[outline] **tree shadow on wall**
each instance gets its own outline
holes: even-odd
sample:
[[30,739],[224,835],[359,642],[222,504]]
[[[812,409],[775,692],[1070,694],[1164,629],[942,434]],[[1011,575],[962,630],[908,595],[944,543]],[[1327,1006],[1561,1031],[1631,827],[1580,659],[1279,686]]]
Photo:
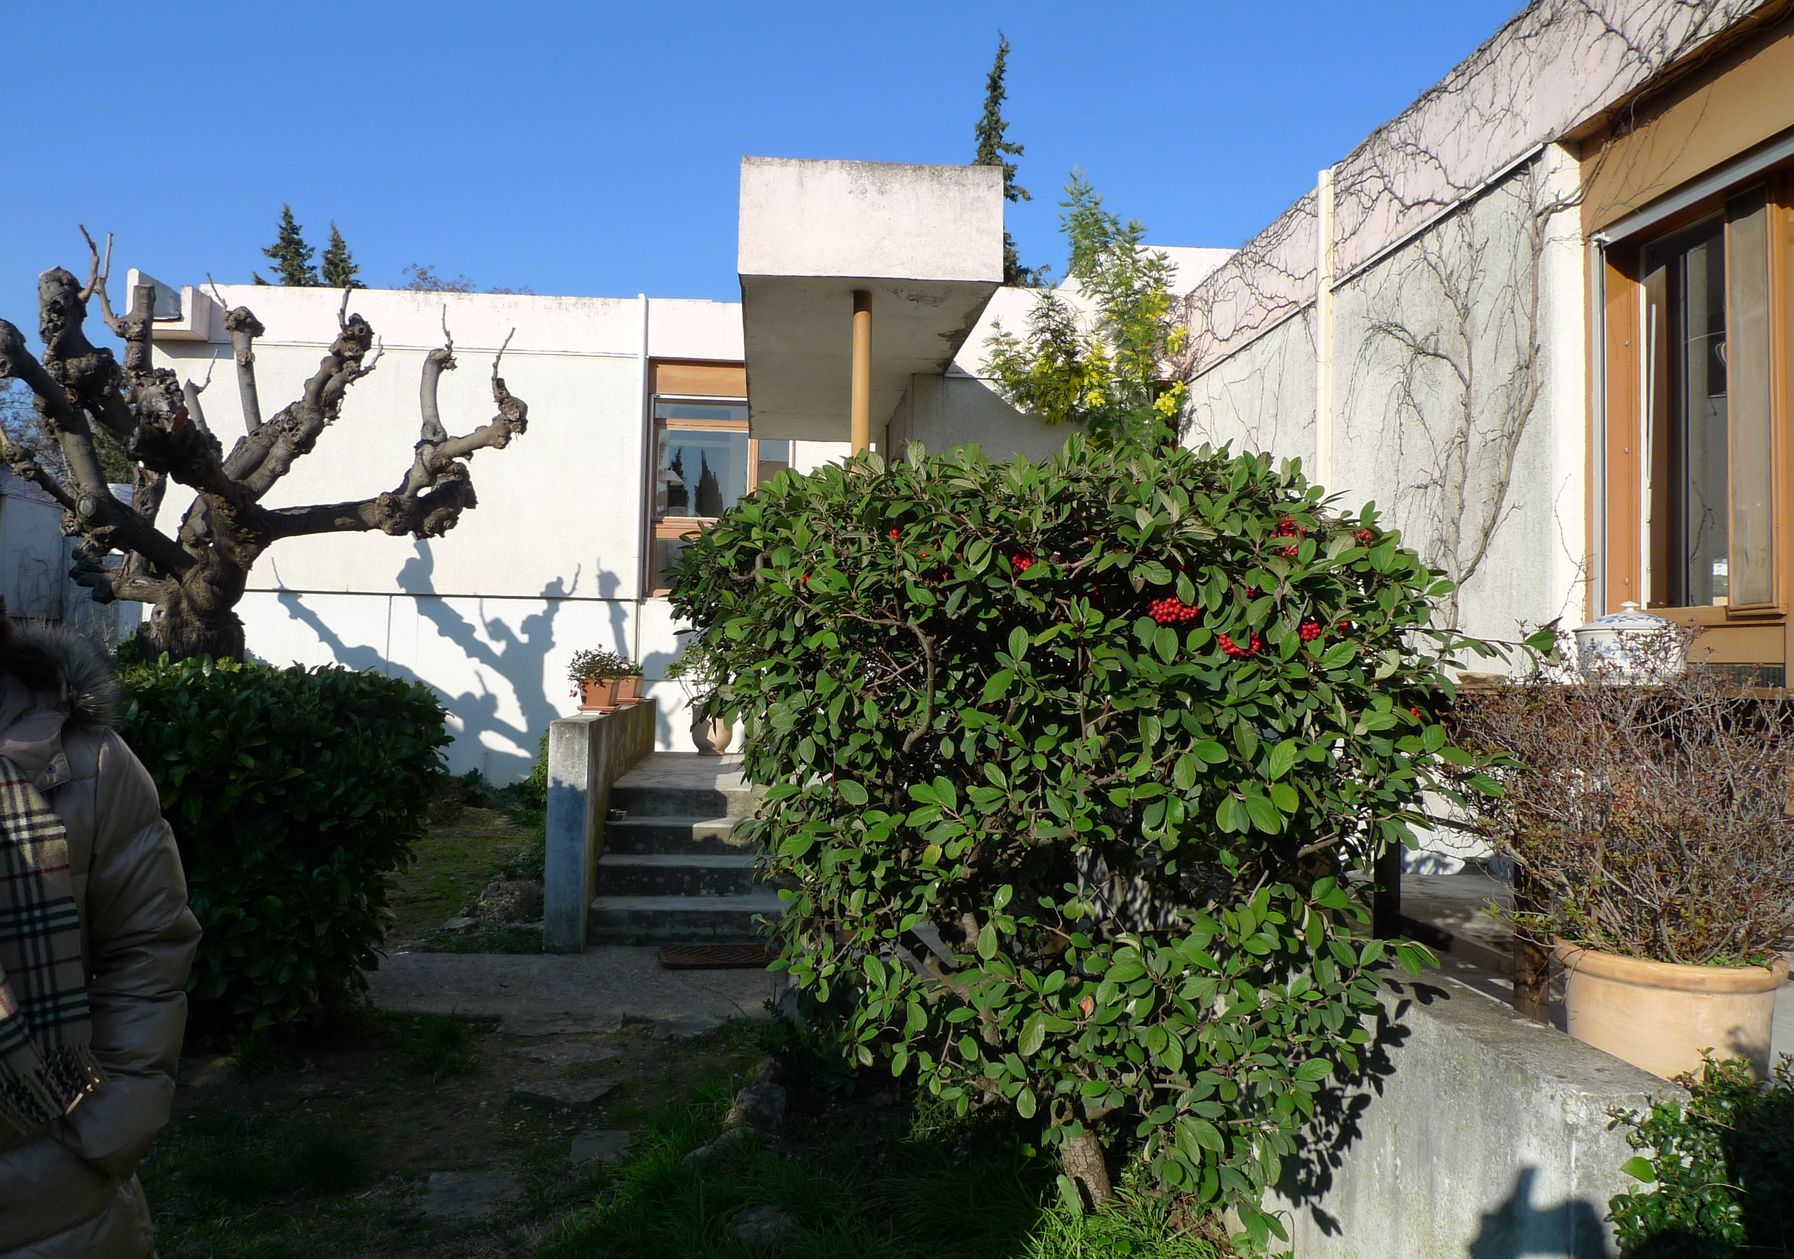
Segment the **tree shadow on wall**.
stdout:
[[[349,644],[294,592],[279,592],[276,598],[291,618],[308,627],[339,663],[351,668],[376,671],[429,685],[445,706],[463,756],[496,783],[527,775],[537,756],[537,743],[550,722],[562,714],[549,697],[544,665],[555,644],[554,623],[565,600],[577,593],[582,571],[577,567],[570,582],[556,577],[539,594],[545,605],[512,621],[487,612],[487,599],[475,598],[477,624],[433,590],[434,558],[427,543],[420,542],[399,573],[399,586],[414,599],[418,616],[434,626],[440,638],[454,645],[473,667],[473,688],[452,692],[429,673],[389,660],[386,648]],[[511,696],[521,713],[521,722],[499,716],[504,696],[488,684],[488,675]],[[516,600],[494,600],[500,607]]]
[[[1361,1049],[1359,1070],[1340,1074],[1317,1095],[1315,1116],[1303,1133],[1299,1152],[1285,1157],[1278,1189],[1298,1210],[1307,1210],[1320,1234],[1330,1237],[1341,1235],[1343,1224],[1320,1205],[1331,1189],[1348,1151],[1362,1136],[1362,1119],[1376,1101],[1384,1095],[1386,1081],[1396,1070],[1391,1055],[1410,1035],[1402,1020],[1412,1001],[1404,998],[1391,1007],[1382,1005],[1375,1018],[1370,1043]],[[1407,984],[1407,990],[1417,996],[1439,992],[1419,984]],[[1388,986],[1398,992],[1405,986],[1391,981]]]

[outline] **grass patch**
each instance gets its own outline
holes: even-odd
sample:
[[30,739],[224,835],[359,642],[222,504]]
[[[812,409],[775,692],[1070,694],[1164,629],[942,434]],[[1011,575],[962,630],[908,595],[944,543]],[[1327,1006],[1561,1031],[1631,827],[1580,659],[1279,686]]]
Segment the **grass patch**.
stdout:
[[490,808],[464,807],[433,827],[415,846],[413,864],[396,876],[390,902],[394,917],[388,938],[397,941],[418,941],[435,934],[445,920],[458,914],[489,880],[530,847],[532,835],[511,816]]
[[545,856],[545,808],[524,784],[495,789],[475,775],[444,780],[441,796],[431,805],[429,830],[414,847],[412,864],[395,876],[389,902],[394,917],[387,934],[388,947],[413,946],[435,951],[467,953],[540,953],[540,931],[528,923],[483,920],[464,934],[442,932],[442,923],[459,915],[495,876],[540,880]]
[[[231,1055],[228,1067],[193,1071],[177,1092],[174,1118],[141,1169],[162,1259],[389,1259],[473,1259],[530,1254],[566,1214],[592,1202],[614,1171],[568,1163],[572,1137],[588,1126],[634,1129],[644,1112],[673,1096],[686,1096],[698,1078],[745,1076],[757,1052],[753,1035],[733,1026],[671,1047],[640,1025],[589,1037],[521,1038],[502,1035],[492,1023],[439,1016],[365,1012],[299,1036],[252,1038],[249,1052]],[[603,1073],[622,1082],[616,1092],[591,1111],[560,1110],[512,1099],[511,1087],[520,1078],[579,1073],[534,1062],[530,1054],[556,1042],[577,1047],[590,1041],[615,1050]],[[420,1207],[431,1172],[504,1170],[517,1174],[523,1195],[485,1220],[439,1221],[421,1218]]]
[[395,1058],[407,1073],[439,1080],[445,1077],[470,1074],[478,1069],[478,1059],[472,1051],[470,1025],[461,1019],[445,1015],[420,1015],[396,1024],[392,1033],[392,1047]]
[[[1171,1207],[1144,1199],[1089,1218],[1055,1205],[1054,1167],[1002,1122],[956,1119],[939,1107],[890,1094],[874,1103],[808,1088],[793,1092],[794,1111],[775,1139],[753,1139],[696,1163],[684,1156],[716,1139],[731,1096],[772,1044],[784,1050],[794,1071],[806,1061],[806,1047],[762,1022],[738,1020],[708,1035],[670,1044],[639,1023],[608,1034],[546,1038],[506,1037],[493,1024],[449,1018],[370,1013],[338,1021],[321,1037],[268,1041],[244,1066],[210,1074],[177,1092],[175,1119],[141,1169],[163,1259],[462,1259],[538,1255],[553,1259],[765,1259],[734,1238],[734,1216],[747,1207],[774,1204],[800,1223],[804,1236],[777,1254],[812,1259],[1217,1259],[1228,1252],[1181,1232]],[[431,1171],[510,1170],[521,1195],[486,1220],[430,1221],[418,1212]],[[558,1110],[511,1099],[518,1079],[593,1072],[621,1081],[618,1089],[590,1111]],[[631,1155],[619,1166],[574,1166],[566,1157],[575,1134],[588,1126],[632,1131]],[[546,1049],[580,1049],[591,1044],[615,1051],[600,1064],[550,1067],[534,1060]]]
[[717,1138],[730,1091],[712,1082],[684,1103],[649,1114],[628,1161],[615,1172],[596,1204],[570,1217],[537,1253],[545,1259],[754,1259],[767,1253],[735,1238],[732,1224],[739,1211],[773,1205],[801,1224],[803,1235],[777,1252],[793,1259],[1142,1259],[1218,1259],[1229,1252],[1178,1230],[1170,1205],[1131,1200],[1097,1216],[1085,1216],[1052,1203],[1054,1169],[1002,1124],[960,1121],[945,1125],[930,1108],[918,1114],[907,1102],[876,1110],[862,1104],[836,1103],[817,1113],[794,1118],[773,1147],[752,1139],[694,1163],[685,1156]]

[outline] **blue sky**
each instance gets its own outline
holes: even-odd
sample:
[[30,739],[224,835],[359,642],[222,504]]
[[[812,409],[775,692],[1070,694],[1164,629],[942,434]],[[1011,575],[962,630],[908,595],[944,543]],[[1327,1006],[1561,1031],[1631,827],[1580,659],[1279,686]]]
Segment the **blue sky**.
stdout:
[[1008,134],[1026,146],[1019,180],[1035,198],[1008,211],[1024,262],[1062,264],[1055,205],[1068,171],[1081,165],[1112,209],[1144,221],[1155,243],[1236,246],[1312,185],[1314,174],[1400,110],[1502,25],[1519,0],[1357,0],[1353,3],[1014,3],[585,5],[534,3],[156,5],[60,2],[8,6],[5,104],[16,142],[0,210],[0,314],[35,331],[35,274],[50,265],[86,266],[77,224],[116,234],[115,274],[134,264],[171,283],[248,280],[287,201],[320,253],[333,218],[371,285],[399,285],[408,263],[544,293],[734,299],[738,160],[744,154],[931,162],[967,161],[999,27],[1010,37]]

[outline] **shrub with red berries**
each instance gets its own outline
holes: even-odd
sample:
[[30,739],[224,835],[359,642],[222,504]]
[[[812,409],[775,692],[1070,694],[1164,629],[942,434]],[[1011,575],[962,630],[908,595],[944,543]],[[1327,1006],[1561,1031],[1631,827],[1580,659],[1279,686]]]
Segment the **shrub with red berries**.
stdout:
[[[1048,1143],[1098,1141],[1114,1167],[1140,1162],[1163,1184],[1263,1222],[1259,1196],[1282,1155],[1292,1152],[1327,1074],[1360,1066],[1362,1021],[1380,1009],[1375,971],[1391,953],[1417,964],[1419,953],[1368,938],[1364,892],[1339,876],[1412,837],[1426,792],[1449,789],[1446,767],[1461,757],[1432,716],[1452,693],[1447,670],[1465,641],[1432,628],[1434,601],[1449,588],[1367,510],[1341,514],[1294,468],[1262,456],[1072,441],[1048,462],[991,463],[973,450],[888,461],[871,454],[760,486],[687,547],[671,578],[673,607],[699,631],[727,675],[725,717],[746,719],[745,772],[769,791],[751,830],[787,897],[776,928],[781,967],[821,1003],[847,1012],[830,1032],[861,1066],[880,1062],[959,1109],[1001,1104],[1038,1123]],[[932,923],[960,970],[951,984],[911,964],[917,926]]]

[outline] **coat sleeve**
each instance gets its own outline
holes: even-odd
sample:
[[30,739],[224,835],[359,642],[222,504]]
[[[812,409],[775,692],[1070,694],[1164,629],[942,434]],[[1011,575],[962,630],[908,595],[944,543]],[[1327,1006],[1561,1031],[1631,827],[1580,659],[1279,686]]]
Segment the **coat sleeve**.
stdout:
[[157,791],[146,770],[116,734],[106,733],[99,746],[95,781],[94,846],[87,889],[89,970],[88,986],[95,1056],[108,1078],[107,1083],[77,1106],[63,1122],[62,1138],[85,1160],[119,1177],[130,1176],[169,1116],[186,1017],[185,985],[201,929],[187,906],[186,883],[172,831],[161,815]]

